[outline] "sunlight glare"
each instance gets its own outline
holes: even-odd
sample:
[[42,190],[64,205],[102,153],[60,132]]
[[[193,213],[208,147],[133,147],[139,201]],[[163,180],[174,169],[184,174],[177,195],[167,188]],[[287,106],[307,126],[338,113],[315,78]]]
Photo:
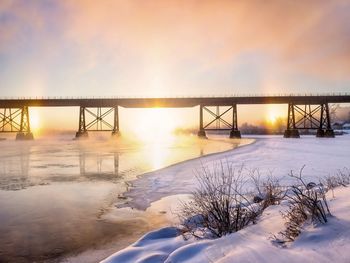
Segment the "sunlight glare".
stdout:
[[153,169],[159,169],[162,167],[163,167],[169,153],[169,148],[162,146],[162,144],[158,142],[155,142],[149,149],[149,151],[151,159],[151,164]]
[[276,121],[277,117],[272,113],[268,116],[268,121],[270,124],[274,124]]
[[149,142],[160,141],[170,141],[173,137],[173,132],[177,126],[176,118],[169,109],[155,108],[149,109],[144,109],[142,114],[142,118],[140,118],[137,128],[135,132],[137,137],[138,138],[143,141]]
[[30,123],[31,131],[33,132],[37,132],[39,131],[41,127],[40,126],[40,118],[39,114],[38,109],[32,109],[31,107],[29,114]]
[[268,124],[273,125],[274,125],[279,118],[283,117],[284,112],[281,112],[280,105],[268,105],[267,111],[266,114],[266,120]]

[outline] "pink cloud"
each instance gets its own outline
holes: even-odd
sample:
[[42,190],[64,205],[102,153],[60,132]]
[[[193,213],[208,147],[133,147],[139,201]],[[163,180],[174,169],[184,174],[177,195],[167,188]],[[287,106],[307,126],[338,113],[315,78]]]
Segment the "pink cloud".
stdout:
[[[348,75],[349,47],[350,41],[349,36],[350,30],[348,21],[339,21],[339,6],[349,8],[350,4],[343,1],[230,1],[104,1],[98,4],[94,1],[65,1],[65,7],[68,13],[66,20],[66,37],[83,44],[97,39],[109,49],[117,48],[127,53],[131,52],[145,59],[161,58],[168,63],[177,63],[182,60],[192,60],[209,67],[213,64],[231,61],[236,55],[247,51],[256,50],[277,56],[286,66],[291,66],[296,69],[307,70],[312,66],[311,72],[317,73],[329,69],[329,75],[343,73]],[[331,67],[321,66],[327,63],[331,63]]]
[[281,85],[288,74],[307,74],[321,78],[350,80],[350,21],[347,17],[350,6],[350,2],[340,0],[336,1],[316,0],[303,1],[255,0],[228,1],[190,0],[169,1],[111,0],[100,1],[90,0],[64,0],[55,2],[62,12],[56,23],[60,33],[49,41],[45,39],[48,34],[47,22],[43,12],[49,12],[36,3],[22,5],[22,1],[2,1],[1,12],[10,13],[16,17],[16,23],[12,24],[0,23],[1,41],[0,52],[15,47],[18,40],[25,41],[21,37],[23,26],[28,25],[41,37],[40,41],[41,45],[55,48],[42,48],[42,53],[49,57],[54,53],[60,53],[63,46],[74,46],[80,59],[81,72],[86,72],[100,65],[101,55],[122,66],[125,81],[131,81],[134,85],[144,83],[147,78],[150,83],[158,80],[159,75],[169,76],[168,81],[175,85],[183,75],[182,68],[196,72],[209,72],[214,68],[222,68],[230,64],[239,63],[239,55],[250,52],[263,54],[271,60],[264,69],[266,78],[263,82],[263,86],[271,86],[271,82]]

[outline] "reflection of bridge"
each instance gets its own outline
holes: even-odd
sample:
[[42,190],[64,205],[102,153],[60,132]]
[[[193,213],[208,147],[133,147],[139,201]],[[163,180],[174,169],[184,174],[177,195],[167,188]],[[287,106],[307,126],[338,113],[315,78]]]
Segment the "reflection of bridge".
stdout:
[[[67,172],[62,175],[56,174],[51,176],[49,171],[45,172],[45,176],[41,176],[35,168],[37,168],[30,165],[31,146],[24,144],[19,151],[19,156],[15,155],[1,156],[0,161],[0,167],[2,168],[0,171],[0,190],[9,191],[15,191],[38,185],[46,185],[52,182],[69,182],[85,180],[93,180],[117,182],[122,178],[123,173],[119,174],[119,159],[120,153],[117,152],[100,154],[101,153],[88,152],[81,150],[78,152],[79,156],[79,170],[77,174]],[[42,169],[46,165],[43,166],[38,169]]]
[[[80,107],[79,120],[79,127],[76,137],[86,137],[89,131],[111,131],[113,135],[119,135],[119,120],[118,107],[131,108],[153,108],[157,107],[176,108],[192,107],[199,106],[199,130],[198,135],[202,137],[206,137],[206,130],[230,130],[230,138],[240,138],[240,132],[237,125],[237,105],[252,104],[288,104],[287,128],[283,137],[299,137],[299,129],[312,129],[317,130],[317,137],[334,137],[334,133],[331,127],[331,123],[328,103],[350,103],[350,94],[330,94],[328,95],[295,95],[273,96],[248,96],[214,97],[161,98],[64,98],[0,99],[0,132],[17,132],[17,139],[33,139],[30,129],[29,116],[29,107],[69,107],[73,106]],[[210,118],[208,122],[204,123],[205,118],[204,113],[207,113]]]
[[[108,178],[110,179],[114,179],[118,178],[119,174],[119,155],[121,155],[117,152],[105,154],[92,154],[87,152],[81,151],[79,155],[79,159],[80,175],[89,178],[95,178],[99,179],[103,178],[104,179]],[[113,163],[113,169],[110,169],[107,171],[104,170],[103,163],[105,161],[112,161]],[[96,170],[93,171],[88,169],[92,167],[87,164],[87,163],[89,159],[93,159],[93,160],[96,164],[93,166]]]
[[0,175],[0,190],[12,191],[24,189],[32,185],[32,183],[28,180],[28,176],[30,159],[30,145],[23,145],[19,149],[19,155],[14,154],[6,155],[1,155],[0,160],[0,168],[1,166]]

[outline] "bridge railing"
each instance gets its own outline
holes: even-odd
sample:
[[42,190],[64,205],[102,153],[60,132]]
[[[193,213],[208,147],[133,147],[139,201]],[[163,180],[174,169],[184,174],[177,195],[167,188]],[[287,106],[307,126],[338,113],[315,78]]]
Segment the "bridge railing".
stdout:
[[350,96],[350,92],[331,92],[327,93],[281,93],[267,94],[259,93],[251,94],[253,93],[247,94],[240,93],[238,94],[230,94],[194,95],[182,96],[184,95],[164,96],[129,96],[125,95],[121,96],[34,96],[17,96],[19,97],[12,96],[8,96],[0,97],[0,100],[68,100],[91,99],[138,99],[161,98],[219,98],[242,97],[294,97],[311,96],[315,97],[328,96]]

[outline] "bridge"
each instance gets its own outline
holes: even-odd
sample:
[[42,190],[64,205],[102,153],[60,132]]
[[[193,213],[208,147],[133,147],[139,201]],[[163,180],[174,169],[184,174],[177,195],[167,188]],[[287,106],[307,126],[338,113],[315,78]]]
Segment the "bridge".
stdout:
[[[268,95],[235,96],[189,97],[149,98],[124,98],[120,97],[112,98],[65,98],[61,97],[35,98],[6,98],[0,99],[0,133],[11,132],[17,133],[16,139],[21,140],[34,139],[30,129],[29,112],[29,107],[80,107],[78,119],[78,130],[76,134],[76,138],[80,138],[87,137],[89,131],[110,131],[114,137],[120,135],[119,124],[119,115],[118,111],[119,107],[130,108],[186,108],[199,106],[199,122],[198,137],[206,137],[206,131],[215,130],[225,130],[230,131],[230,138],[241,138],[241,134],[238,128],[237,122],[238,116],[237,105],[260,104],[285,104],[288,106],[287,125],[284,135],[285,138],[300,138],[299,130],[316,130],[316,137],[334,137],[334,132],[331,126],[329,104],[334,103],[350,103],[350,94],[344,93],[315,95],[311,94]],[[204,114],[208,115],[210,119],[206,124],[204,121]],[[90,121],[87,121],[87,115],[90,115]],[[112,114],[112,121],[109,119]]]

